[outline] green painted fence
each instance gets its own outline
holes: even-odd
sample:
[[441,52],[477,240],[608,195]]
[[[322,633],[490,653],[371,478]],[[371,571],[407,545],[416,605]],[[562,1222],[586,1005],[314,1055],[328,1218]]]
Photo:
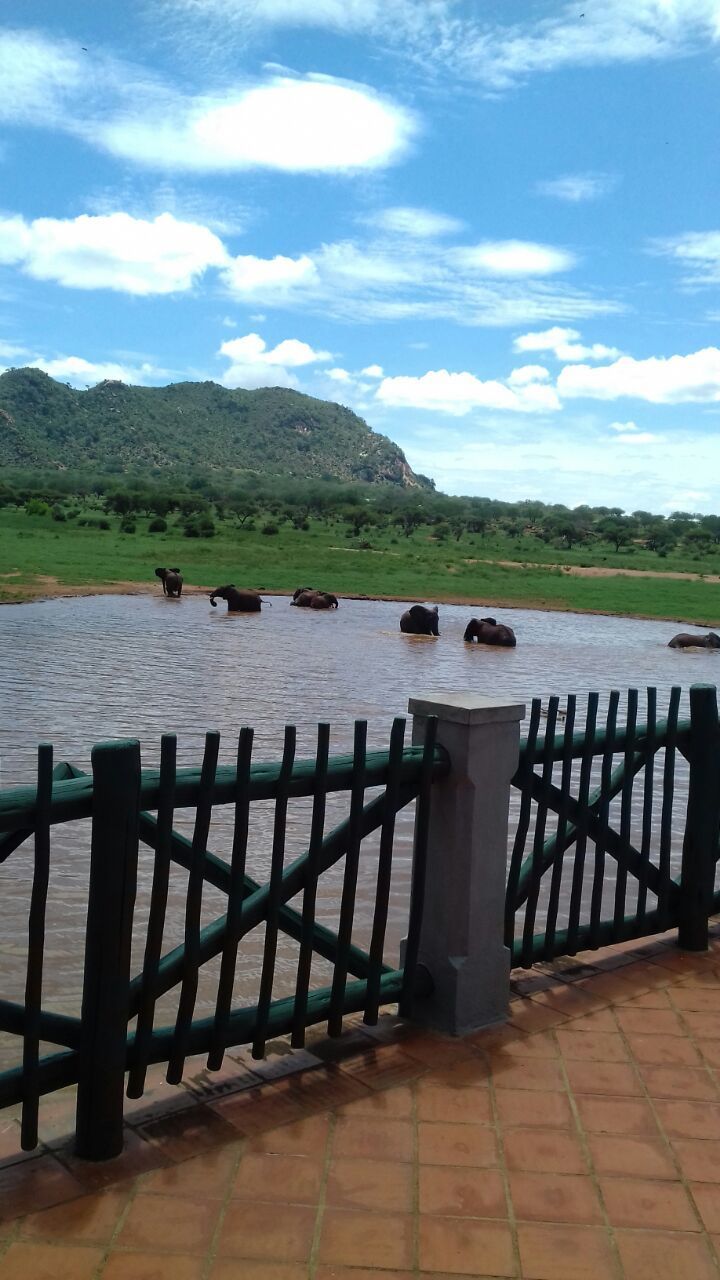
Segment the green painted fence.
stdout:
[[646,690],[644,717],[640,722],[638,690],[626,691],[624,723],[619,723],[620,693],[610,693],[602,724],[598,715],[599,695],[591,692],[581,712],[574,696],[532,702],[528,732],[521,745],[520,764],[512,783],[519,793],[517,827],[508,868],[504,937],[515,965],[529,967],[535,963],[677,928],[679,945],[689,949],[706,949],[708,918],[720,909],[720,892],[716,889],[720,820],[720,740],[716,688],[700,685],[690,688],[690,718],[679,719],[681,690],[674,687],[660,716],[656,689]]
[[[296,760],[296,729],[286,728],[281,762],[252,763],[253,730],[240,731],[235,767],[219,765],[219,734],[207,734],[201,769],[177,768],[175,736],[163,736],[159,770],[143,770],[137,741],[106,743],[93,748],[91,776],[64,762],[54,767],[52,746],[39,747],[36,785],[0,791],[0,864],[34,835],[34,862],[29,916],[25,1001],[0,1000],[0,1030],[22,1036],[23,1065],[0,1073],[0,1107],[22,1102],[22,1140],[25,1150],[37,1146],[39,1097],[71,1083],[78,1083],[76,1151],[88,1159],[104,1159],[121,1151],[125,1078],[129,1097],[142,1097],[148,1065],[167,1061],[167,1081],[180,1082],[187,1056],[206,1053],[209,1070],[220,1069],[227,1047],[250,1043],[254,1057],[262,1057],[268,1038],[289,1033],[295,1046],[303,1046],[306,1027],[326,1021],[329,1035],[340,1035],[344,1013],[362,1011],[368,1025],[376,1022],[381,1004],[406,1003],[425,978],[417,959],[424,888],[429,807],[433,780],[449,772],[447,754],[435,744],[436,721],[430,719],[423,744],[405,748],[405,720],[394,720],[388,751],[367,751],[367,722],[355,722],[353,755],[329,756],[330,727],[319,724],[314,759]],[[81,1013],[79,1018],[43,1009],[43,972],[47,897],[52,865],[52,829],[78,819],[92,822]],[[416,801],[411,897],[404,965],[399,969],[384,961],[396,814]],[[364,837],[379,831],[376,890],[369,950],[353,943],[355,898]],[[246,871],[251,804],[275,802],[268,883],[258,884]],[[154,850],[152,885],[141,972],[131,975],[131,957],[140,842]],[[236,1008],[232,996],[241,941],[256,927],[265,931],[256,1003]],[[162,954],[172,864],[188,870],[183,943]],[[299,796],[312,798],[309,844],[301,856],[287,860],[288,805]],[[320,878],[340,863],[343,873],[337,930],[330,929],[316,919]],[[298,943],[294,995],[272,999],[280,933]],[[216,956],[220,959],[214,1016],[195,1018],[200,969]],[[222,859],[207,848],[214,809],[234,807],[230,857]],[[326,797],[333,792],[349,792],[349,816],[326,833]],[[207,884],[227,895],[226,910],[209,924],[202,925],[203,891]],[[155,1026],[156,1001],[176,987],[179,991],[174,1026]],[[320,989],[310,986],[314,954],[332,963],[332,983]],[[191,840],[173,829],[178,809],[195,810]],[[51,1042],[60,1051],[40,1056],[40,1042]],[[288,905],[302,893],[301,909]]]

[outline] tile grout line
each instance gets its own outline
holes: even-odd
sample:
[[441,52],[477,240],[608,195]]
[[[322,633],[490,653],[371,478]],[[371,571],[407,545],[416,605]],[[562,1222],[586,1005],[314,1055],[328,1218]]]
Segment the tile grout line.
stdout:
[[[617,1275],[621,1277],[625,1275],[615,1234],[615,1230],[609,1219],[599,1178],[592,1157],[587,1137],[567,1071],[565,1059],[559,1044],[558,1049],[561,1070],[571,1112],[591,1181],[595,1190],[601,1210],[605,1229],[610,1245],[613,1261]],[[618,1026],[613,1005],[609,1004],[606,1009],[611,1013],[616,1026]]]
[[[94,1273],[94,1280],[101,1276],[106,1266],[115,1242],[123,1226],[132,1206],[146,1175],[138,1175],[133,1181],[126,1203],[119,1216],[109,1240],[103,1248],[103,1256]],[[107,1188],[102,1189],[112,1189],[112,1184]]]
[[420,1172],[417,1085],[417,1080],[411,1084],[411,1118],[413,1142],[412,1207],[412,1260],[411,1269],[416,1278],[420,1276]]
[[500,1120],[492,1068],[486,1057],[486,1064],[488,1068],[488,1087],[493,1117],[493,1126],[497,1145],[498,1159],[498,1167],[503,1184],[512,1246],[513,1257],[518,1277],[522,1277],[522,1271],[516,1215],[512,1198],[504,1149],[503,1132]]
[[240,1148],[236,1158],[232,1165],[228,1180],[226,1192],[220,1203],[217,1219],[210,1243],[205,1253],[201,1269],[202,1280],[207,1280],[208,1276],[216,1258],[220,1235],[226,1214],[228,1206],[232,1198],[232,1193],[239,1168],[246,1153],[247,1140],[243,1138],[240,1142]]
[[326,1205],[327,1187],[331,1170],[336,1122],[336,1110],[332,1109],[328,1116],[328,1133],[326,1142],[322,1176],[318,1193],[315,1223],[309,1256],[307,1264],[307,1273],[309,1280],[313,1280],[317,1272],[323,1223]]

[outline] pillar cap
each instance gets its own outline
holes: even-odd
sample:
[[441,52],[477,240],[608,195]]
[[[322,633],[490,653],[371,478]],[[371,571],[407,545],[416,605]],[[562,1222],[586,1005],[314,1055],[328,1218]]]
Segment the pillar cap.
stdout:
[[412,715],[427,716],[433,715],[444,721],[472,725],[507,722],[517,722],[524,718],[526,709],[524,704],[511,702],[506,699],[486,696],[467,691],[440,691],[409,698],[408,710]]

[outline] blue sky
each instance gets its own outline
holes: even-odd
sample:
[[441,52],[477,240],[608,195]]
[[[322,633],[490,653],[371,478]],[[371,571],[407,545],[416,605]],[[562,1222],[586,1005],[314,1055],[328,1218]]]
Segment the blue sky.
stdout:
[[112,376],[147,385],[201,378],[236,386],[286,385],[349,405],[402,445],[411,464],[447,491],[656,510],[720,511],[720,224],[718,163],[720,0],[606,0],[601,4],[522,0],[118,0],[4,0],[0,35],[0,368],[31,363],[80,388]]

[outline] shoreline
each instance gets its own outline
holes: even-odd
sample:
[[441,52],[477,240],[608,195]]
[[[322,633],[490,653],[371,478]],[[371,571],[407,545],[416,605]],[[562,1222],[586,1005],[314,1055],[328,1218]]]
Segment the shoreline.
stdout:
[[[670,614],[657,615],[638,612],[619,612],[615,610],[591,609],[576,606],[569,608],[557,603],[531,599],[519,602],[502,597],[482,597],[443,593],[432,597],[432,602],[441,605],[465,605],[471,608],[495,608],[550,612],[576,613],[606,617],[631,618],[644,621],[669,622],[699,627],[712,628],[720,623]],[[160,595],[157,584],[121,580],[110,582],[87,584],[68,584],[43,576],[17,597],[0,600],[0,607],[47,602],[57,599],[63,599],[110,595],[129,595],[133,596]],[[393,594],[346,592],[340,599],[408,603],[410,596]],[[701,580],[702,575],[673,573],[664,574],[652,571],[636,571],[620,570],[620,577],[636,572],[638,577],[679,578]],[[570,573],[574,570],[578,576],[608,576],[612,571],[587,569],[577,566],[562,566]],[[192,597],[209,596],[212,586],[193,585],[184,588],[183,595]],[[262,595],[280,597],[291,595],[289,591],[277,589],[262,589]],[[0,577],[0,588],[4,583]],[[518,568],[526,567],[517,563]],[[518,562],[506,562],[514,565]]]

